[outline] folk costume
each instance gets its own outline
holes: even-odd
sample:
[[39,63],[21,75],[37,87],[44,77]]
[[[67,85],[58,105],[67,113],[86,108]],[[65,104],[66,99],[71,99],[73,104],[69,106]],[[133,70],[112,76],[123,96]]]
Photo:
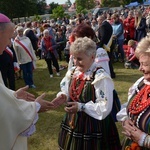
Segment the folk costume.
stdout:
[[103,68],[97,68],[95,61],[91,66],[87,72],[81,73],[76,67],[72,67],[67,73],[60,84],[61,88],[61,92],[59,92],[57,96],[64,93],[68,97],[68,101],[73,101],[78,102],[78,106],[81,106],[78,112],[74,114],[66,113],[61,124],[61,127],[58,141],[60,150],[92,150],[90,149],[97,150],[120,150],[120,143],[117,129],[114,121],[110,113],[112,108],[113,100],[113,93],[114,85],[112,80],[110,76],[105,72]]
[[102,48],[98,48],[96,52],[96,56],[95,61],[97,65],[97,67],[101,67],[100,66],[104,68],[106,72],[110,75],[109,61],[110,61],[109,57],[106,51]]
[[149,110],[150,104],[150,99],[149,101],[150,93],[150,82],[146,81],[143,77],[141,78],[135,82],[135,83],[129,90],[129,94],[127,107],[122,109],[117,115],[118,120],[120,121],[124,121],[127,117],[131,119],[134,123],[135,121],[135,126],[148,135],[143,139],[143,145],[141,146],[137,144],[139,143],[134,143],[131,139],[127,138],[125,138],[123,143],[122,150],[128,150],[133,149],[131,150],[136,150],[135,148],[139,147],[139,150],[149,150],[150,148],[150,135],[149,137],[150,131],[150,108]]

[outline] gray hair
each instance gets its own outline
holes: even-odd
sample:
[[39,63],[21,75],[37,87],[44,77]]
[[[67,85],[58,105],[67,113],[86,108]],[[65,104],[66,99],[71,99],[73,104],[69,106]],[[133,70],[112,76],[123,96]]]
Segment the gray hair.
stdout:
[[77,53],[84,52],[85,54],[89,56],[94,55],[96,55],[96,43],[94,41],[87,37],[82,37],[84,38],[78,38],[71,44],[70,51],[72,53]]
[[135,53],[136,56],[138,59],[141,54],[149,55],[150,57],[150,37],[149,36],[145,36],[147,37],[141,39],[141,40],[138,44],[136,48]]
[[46,28],[43,32],[43,34],[48,33],[49,33],[49,30],[47,29]]
[[24,28],[22,26],[18,26],[16,29],[17,33],[19,31],[24,31]]

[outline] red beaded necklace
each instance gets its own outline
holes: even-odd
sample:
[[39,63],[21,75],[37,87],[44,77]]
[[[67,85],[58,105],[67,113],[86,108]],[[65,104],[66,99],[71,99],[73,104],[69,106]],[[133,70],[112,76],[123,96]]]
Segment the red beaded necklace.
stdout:
[[150,105],[150,86],[146,85],[138,92],[138,93],[132,101],[129,106],[129,112],[132,114],[138,114],[144,110],[144,109]]
[[78,76],[80,77],[74,78],[73,77],[70,87],[70,96],[72,100],[77,101],[79,100],[79,97],[83,89],[85,83],[85,79],[83,79],[84,75],[84,73],[82,73]]

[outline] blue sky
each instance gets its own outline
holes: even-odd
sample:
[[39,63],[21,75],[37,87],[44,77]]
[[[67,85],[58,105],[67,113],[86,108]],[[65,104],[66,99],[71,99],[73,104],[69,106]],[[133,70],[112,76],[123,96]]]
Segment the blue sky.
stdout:
[[[63,4],[68,0],[46,0],[47,4],[49,4],[53,2],[56,3]],[[74,4],[75,0],[70,0],[72,4],[73,2]]]

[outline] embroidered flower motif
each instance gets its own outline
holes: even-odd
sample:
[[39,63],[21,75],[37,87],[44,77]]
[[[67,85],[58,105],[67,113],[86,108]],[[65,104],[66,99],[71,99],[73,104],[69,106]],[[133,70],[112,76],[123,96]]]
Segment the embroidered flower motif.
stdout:
[[100,94],[102,98],[104,98],[104,94],[105,95],[103,91],[101,90],[100,89]]
[[96,72],[96,74],[103,73],[104,71],[104,69],[98,69]]

